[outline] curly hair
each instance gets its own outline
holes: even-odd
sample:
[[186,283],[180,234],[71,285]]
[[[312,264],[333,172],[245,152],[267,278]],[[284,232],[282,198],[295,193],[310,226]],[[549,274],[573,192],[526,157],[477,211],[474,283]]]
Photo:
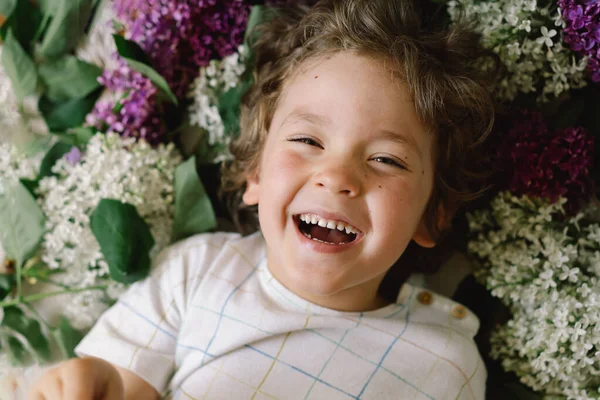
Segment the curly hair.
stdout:
[[248,174],[257,170],[271,121],[287,82],[291,81],[304,62],[344,51],[371,58],[384,62],[408,89],[413,100],[420,120],[436,137],[434,188],[425,212],[425,222],[433,240],[439,239],[444,230],[444,224],[440,224],[440,211],[448,218],[465,203],[475,198],[481,191],[481,170],[478,166],[479,146],[492,128],[494,117],[494,104],[489,92],[496,78],[497,72],[483,72],[480,63],[495,56],[479,47],[479,37],[466,26],[456,24],[447,29],[431,28],[426,20],[421,18],[411,1],[369,0],[321,0],[312,8],[301,7],[277,9],[267,22],[257,27],[253,49],[256,55],[254,75],[255,83],[245,95],[242,102],[241,135],[230,145],[234,161],[224,166],[222,178],[222,191],[229,196],[229,204],[237,226],[249,224],[248,215],[256,222],[255,209],[243,206],[241,200]]

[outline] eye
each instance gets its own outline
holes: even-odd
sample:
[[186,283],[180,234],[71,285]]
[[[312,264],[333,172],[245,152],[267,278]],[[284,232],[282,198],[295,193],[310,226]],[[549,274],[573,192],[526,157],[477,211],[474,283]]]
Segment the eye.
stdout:
[[314,139],[309,137],[295,137],[297,138],[292,138],[288,139],[288,141],[293,142],[297,142],[321,148],[323,146]]
[[399,162],[392,158],[380,156],[372,158],[373,161],[376,161],[380,163],[388,165],[405,170],[409,169],[403,164]]

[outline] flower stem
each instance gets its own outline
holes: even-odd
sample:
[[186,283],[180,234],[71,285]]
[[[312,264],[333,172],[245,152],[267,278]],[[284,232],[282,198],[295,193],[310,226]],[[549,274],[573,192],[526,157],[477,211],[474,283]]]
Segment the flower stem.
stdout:
[[41,293],[28,296],[24,297],[19,296],[16,298],[11,300],[0,302],[0,308],[26,303],[32,302],[64,294],[78,293],[93,290],[106,290],[109,286],[104,285],[100,286],[93,286],[84,288],[76,289],[70,289],[61,291],[45,293]]

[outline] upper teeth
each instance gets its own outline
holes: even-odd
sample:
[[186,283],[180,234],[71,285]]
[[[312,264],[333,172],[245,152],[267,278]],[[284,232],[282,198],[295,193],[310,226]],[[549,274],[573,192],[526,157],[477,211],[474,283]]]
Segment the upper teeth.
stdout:
[[316,224],[322,227],[325,227],[329,229],[336,229],[342,231],[344,231],[349,234],[358,234],[358,229],[350,225],[340,221],[330,220],[326,219],[314,214],[301,214],[299,217],[301,221],[302,221],[308,224]]

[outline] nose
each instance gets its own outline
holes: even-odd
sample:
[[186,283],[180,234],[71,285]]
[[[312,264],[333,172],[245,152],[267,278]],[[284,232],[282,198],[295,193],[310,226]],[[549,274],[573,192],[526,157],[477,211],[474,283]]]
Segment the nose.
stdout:
[[342,194],[351,197],[356,197],[362,192],[362,183],[359,176],[359,172],[342,163],[327,163],[320,168],[318,172],[314,176],[314,180],[315,184],[318,188],[327,190],[334,194]]

